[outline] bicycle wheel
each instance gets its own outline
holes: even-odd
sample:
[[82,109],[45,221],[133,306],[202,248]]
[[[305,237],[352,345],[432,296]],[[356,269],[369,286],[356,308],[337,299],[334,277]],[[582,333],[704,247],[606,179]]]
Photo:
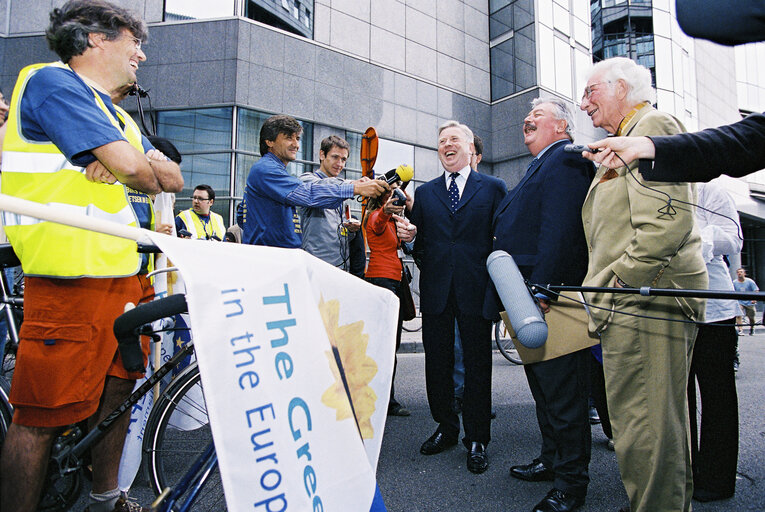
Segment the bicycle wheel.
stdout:
[[8,396],[10,387],[6,379],[0,376],[0,447],[2,447],[7,431],[12,419],[13,412],[13,408],[8,400]]
[[494,324],[494,339],[499,352],[509,361],[517,365],[521,365],[522,361],[515,346],[512,338],[509,333],[508,329],[505,325],[503,320],[501,320]]
[[[148,477],[150,486],[158,495],[167,487],[177,483],[212,440],[212,436],[208,419],[197,363],[194,362],[176,377],[168,386],[154,406],[147,423],[143,443],[143,462],[145,473]],[[219,470],[216,468],[195,503],[204,510],[225,510],[225,500]]]

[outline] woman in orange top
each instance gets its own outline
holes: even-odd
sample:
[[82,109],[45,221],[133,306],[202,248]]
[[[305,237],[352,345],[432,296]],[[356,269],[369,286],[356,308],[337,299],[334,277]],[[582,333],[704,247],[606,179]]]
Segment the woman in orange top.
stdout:
[[[397,295],[403,279],[403,272],[401,244],[397,236],[396,223],[392,215],[400,215],[404,209],[404,205],[395,205],[397,197],[390,192],[375,199],[369,201],[363,223],[370,252],[369,261],[365,275],[365,280],[375,285],[389,290]],[[392,383],[387,415],[392,416],[409,416],[410,412],[394,399],[394,388]],[[401,310],[399,311],[396,341],[396,350],[400,348],[402,324]],[[407,194],[407,203],[411,202],[411,198]],[[397,185],[393,184],[390,189],[396,189]],[[395,379],[395,360],[393,375]]]

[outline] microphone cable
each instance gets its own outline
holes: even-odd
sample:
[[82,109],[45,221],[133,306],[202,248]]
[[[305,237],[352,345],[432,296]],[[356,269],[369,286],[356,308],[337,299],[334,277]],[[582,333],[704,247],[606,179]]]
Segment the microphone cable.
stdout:
[[744,240],[741,225],[732,218],[726,215],[712,210],[691,202],[687,202],[673,197],[665,192],[649,186],[637,179],[634,175],[633,171],[617,152],[612,153],[620,160],[627,170],[628,173],[637,184],[657,194],[666,196],[666,204],[657,210],[661,218],[665,216],[672,218],[678,213],[672,203],[674,202],[697,208],[712,214],[725,218],[735,225],[737,229],[737,237],[743,242]]

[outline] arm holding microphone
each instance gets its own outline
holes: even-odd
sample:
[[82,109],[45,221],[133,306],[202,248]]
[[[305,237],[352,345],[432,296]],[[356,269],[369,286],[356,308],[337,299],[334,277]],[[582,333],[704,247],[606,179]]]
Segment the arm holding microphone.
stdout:
[[613,153],[617,153],[628,164],[640,158],[639,172],[649,181],[679,182],[709,181],[723,174],[735,177],[741,177],[765,168],[765,114],[756,113],[732,124],[691,133],[687,133],[665,136],[637,137],[611,137],[588,144],[589,148],[602,150],[596,153],[584,152],[583,157],[610,168],[618,168],[625,164]]

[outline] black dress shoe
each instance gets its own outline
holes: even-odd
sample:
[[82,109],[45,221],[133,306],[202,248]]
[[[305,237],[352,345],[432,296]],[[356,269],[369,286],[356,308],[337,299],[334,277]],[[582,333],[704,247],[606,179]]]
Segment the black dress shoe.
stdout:
[[467,459],[467,467],[469,471],[476,474],[480,474],[484,472],[488,469],[488,458],[484,444],[479,442],[472,442],[468,450]]
[[590,407],[589,410],[589,421],[591,425],[598,424],[602,423],[598,413],[596,408],[594,407]]
[[569,512],[577,509],[584,504],[584,498],[553,488],[547,494],[544,499],[533,508],[532,512]]
[[554,472],[546,467],[539,459],[534,459],[530,464],[514,466],[511,467],[511,476],[522,480],[534,482],[545,481],[554,481]]
[[430,455],[437,454],[457,444],[457,437],[449,437],[444,433],[437,431],[423,443],[420,449],[420,453],[424,455]]

